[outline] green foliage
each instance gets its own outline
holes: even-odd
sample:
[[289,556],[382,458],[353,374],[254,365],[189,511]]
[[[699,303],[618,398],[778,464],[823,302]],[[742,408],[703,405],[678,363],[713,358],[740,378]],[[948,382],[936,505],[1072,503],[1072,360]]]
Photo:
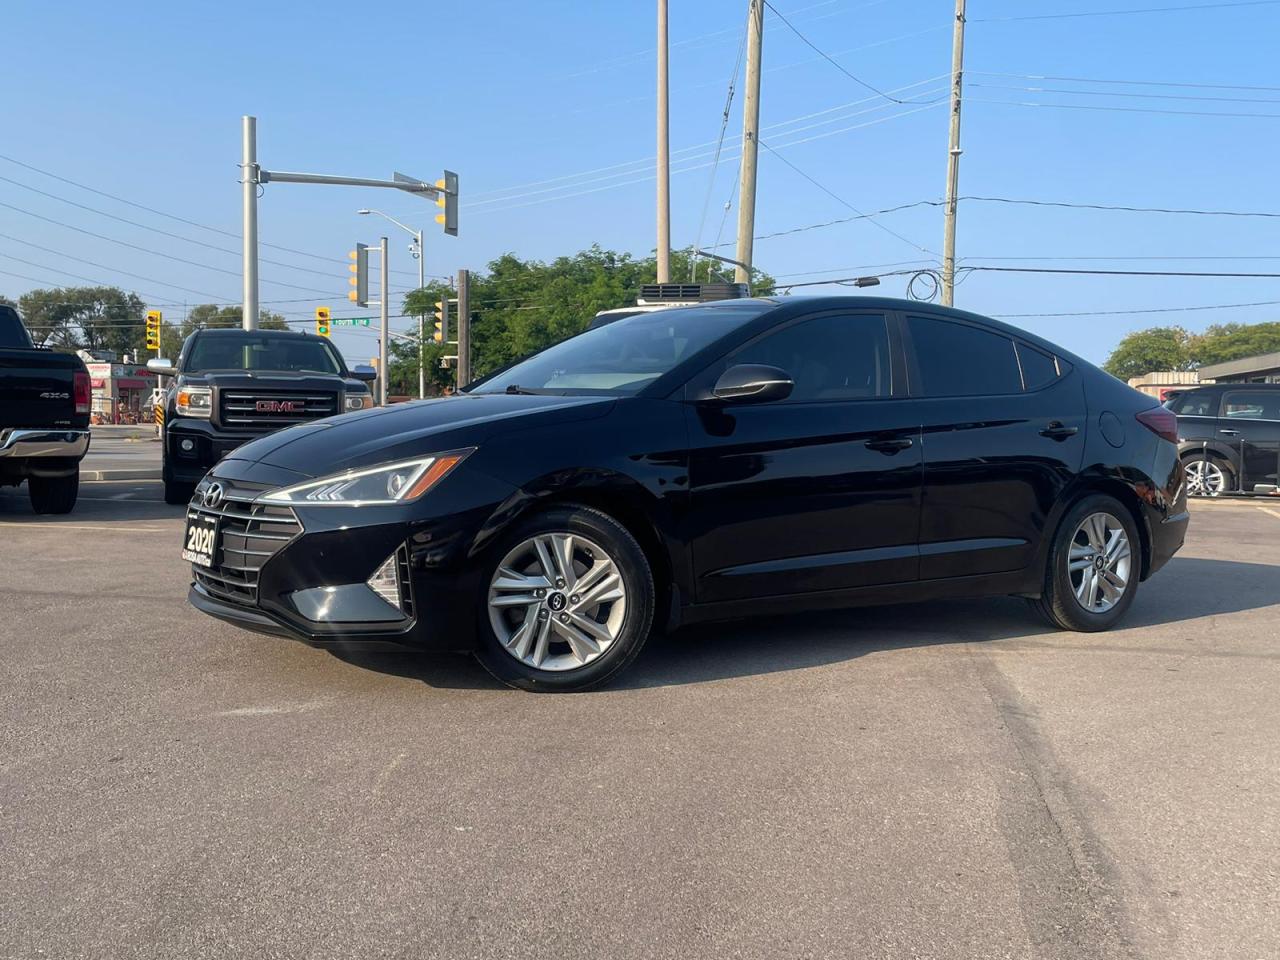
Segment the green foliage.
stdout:
[[1192,334],[1179,327],[1158,327],[1134,332],[1125,336],[1108,358],[1102,369],[1123,380],[1157,371],[1176,371],[1193,370],[1201,366],[1272,352],[1280,352],[1280,322],[1245,324],[1235,322],[1210,326],[1201,334]]
[[115,287],[66,287],[62,288],[32,290],[20,297],[18,307],[36,343],[66,350],[114,351],[119,354],[141,349],[145,345],[144,301],[138,296]]
[[[642,284],[656,282],[656,260],[652,257],[640,259],[594,246],[573,256],[560,257],[548,263],[522,260],[510,252],[492,261],[485,272],[473,272],[471,279],[471,345],[473,377],[478,377],[582,331],[598,311],[633,305]],[[393,360],[390,383],[391,392],[417,393],[417,342],[393,343]],[[405,296],[403,312],[409,315],[429,314],[440,297],[457,295],[443,284],[434,284]],[[455,381],[453,372],[439,369],[439,355],[456,351],[427,344],[428,389],[439,390]],[[687,251],[672,251],[671,276],[682,281],[690,277],[691,265]],[[760,273],[752,287],[761,296],[773,293],[774,280]],[[707,260],[699,262],[698,280],[706,281]],[[450,337],[456,339],[456,316],[451,316]],[[713,280],[722,280],[719,264],[713,266]]]
[[[191,308],[181,325],[180,336],[183,340],[198,328],[238,328],[242,325],[243,309],[241,305],[218,306],[213,304],[202,304]],[[259,309],[259,328],[266,330],[289,330],[290,326],[282,315]]]
[[1154,371],[1178,371],[1191,369],[1194,365],[1190,350],[1191,335],[1181,327],[1156,327],[1127,334],[1112,352],[1103,366],[1104,370],[1123,381]]
[[1195,360],[1200,365],[1218,363],[1265,353],[1280,352],[1280,321],[1253,324],[1230,323],[1210,326],[1204,333],[1195,338]]

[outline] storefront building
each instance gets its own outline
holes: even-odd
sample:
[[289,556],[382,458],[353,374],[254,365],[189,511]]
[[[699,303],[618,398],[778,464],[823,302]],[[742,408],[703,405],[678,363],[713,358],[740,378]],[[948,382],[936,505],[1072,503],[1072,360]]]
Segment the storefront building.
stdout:
[[1220,383],[1280,383],[1280,353],[1270,353],[1202,366],[1199,372],[1202,378],[1212,378]]
[[158,386],[158,377],[148,372],[145,366],[102,362],[87,362],[92,396],[91,411],[91,423],[111,424],[152,422],[151,398],[153,392]]

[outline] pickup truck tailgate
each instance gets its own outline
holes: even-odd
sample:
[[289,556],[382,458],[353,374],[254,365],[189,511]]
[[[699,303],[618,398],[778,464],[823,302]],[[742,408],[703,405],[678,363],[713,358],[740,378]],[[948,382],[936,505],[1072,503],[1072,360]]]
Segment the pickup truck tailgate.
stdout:
[[84,371],[83,363],[76,356],[42,349],[0,348],[0,428],[83,427],[87,418],[84,413],[77,415],[75,407],[75,375]]

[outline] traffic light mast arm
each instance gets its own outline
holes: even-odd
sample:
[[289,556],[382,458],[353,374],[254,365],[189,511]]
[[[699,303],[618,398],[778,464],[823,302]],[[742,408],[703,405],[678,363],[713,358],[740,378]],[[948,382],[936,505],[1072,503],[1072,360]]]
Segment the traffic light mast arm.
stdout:
[[411,193],[422,193],[434,198],[440,191],[434,184],[396,174],[397,179],[389,180],[279,171],[271,171],[259,168],[259,183],[279,182],[361,186],[399,189]]

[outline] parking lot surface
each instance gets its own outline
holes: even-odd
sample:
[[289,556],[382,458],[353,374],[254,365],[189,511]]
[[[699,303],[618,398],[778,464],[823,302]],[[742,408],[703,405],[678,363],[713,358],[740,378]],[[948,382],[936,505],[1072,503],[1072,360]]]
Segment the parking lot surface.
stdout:
[[1049,631],[1016,599],[912,605],[707,627],[652,642],[620,685],[581,695],[530,695],[499,687],[466,657],[423,660],[392,654],[342,656],[240,631],[198,614],[185,603],[189,569],[178,558],[182,509],[163,505],[158,483],[84,483],[77,511],[66,517],[33,516],[23,491],[0,490],[0,676],[0,957],[1030,957],[1269,958],[1280,952],[1280,503],[1196,503],[1187,547],[1139,593],[1123,628],[1094,636]]

